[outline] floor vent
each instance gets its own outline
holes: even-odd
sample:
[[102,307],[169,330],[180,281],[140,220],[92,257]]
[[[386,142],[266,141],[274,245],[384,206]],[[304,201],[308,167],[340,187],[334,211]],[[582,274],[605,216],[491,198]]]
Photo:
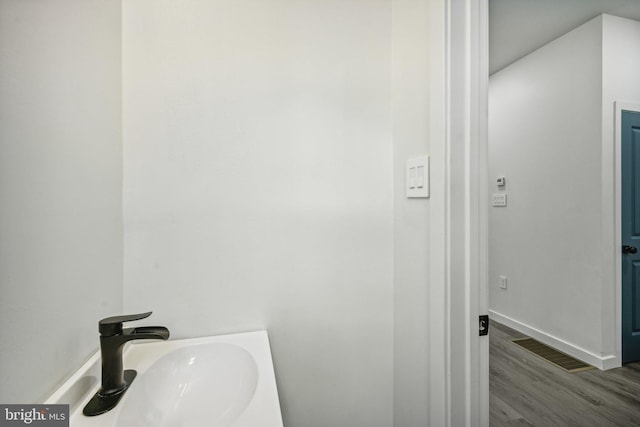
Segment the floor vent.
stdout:
[[512,341],[523,348],[545,360],[557,366],[570,373],[573,373],[593,369],[594,367],[572,357],[567,355],[531,338],[520,338],[512,340]]

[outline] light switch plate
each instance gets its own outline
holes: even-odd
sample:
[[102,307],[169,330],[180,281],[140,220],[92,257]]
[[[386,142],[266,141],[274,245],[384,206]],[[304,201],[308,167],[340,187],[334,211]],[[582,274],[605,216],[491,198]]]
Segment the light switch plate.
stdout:
[[429,198],[429,156],[422,156],[407,160],[406,165],[406,198]]
[[507,193],[494,193],[492,196],[492,206],[497,207],[506,207],[507,205]]

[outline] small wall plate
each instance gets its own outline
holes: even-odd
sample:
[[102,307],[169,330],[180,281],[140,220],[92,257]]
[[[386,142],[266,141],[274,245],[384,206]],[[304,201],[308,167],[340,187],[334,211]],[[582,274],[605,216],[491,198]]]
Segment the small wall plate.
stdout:
[[429,156],[422,156],[407,160],[406,165],[406,198],[429,198]]

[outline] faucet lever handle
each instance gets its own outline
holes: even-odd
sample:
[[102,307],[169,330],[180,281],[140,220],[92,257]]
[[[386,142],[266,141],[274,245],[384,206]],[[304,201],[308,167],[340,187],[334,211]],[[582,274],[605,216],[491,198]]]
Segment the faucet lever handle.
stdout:
[[112,336],[117,334],[122,333],[122,323],[125,322],[139,320],[149,317],[152,313],[151,311],[137,314],[124,315],[108,317],[100,320],[99,323],[99,329],[100,335],[105,336]]

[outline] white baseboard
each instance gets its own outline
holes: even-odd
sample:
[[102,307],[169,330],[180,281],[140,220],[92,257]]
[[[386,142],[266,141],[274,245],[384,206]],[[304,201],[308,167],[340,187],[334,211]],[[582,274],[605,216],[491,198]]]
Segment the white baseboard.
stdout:
[[573,357],[600,369],[605,370],[621,366],[620,359],[615,355],[611,355],[599,356],[575,345],[518,321],[493,310],[489,310],[490,319],[509,327]]

